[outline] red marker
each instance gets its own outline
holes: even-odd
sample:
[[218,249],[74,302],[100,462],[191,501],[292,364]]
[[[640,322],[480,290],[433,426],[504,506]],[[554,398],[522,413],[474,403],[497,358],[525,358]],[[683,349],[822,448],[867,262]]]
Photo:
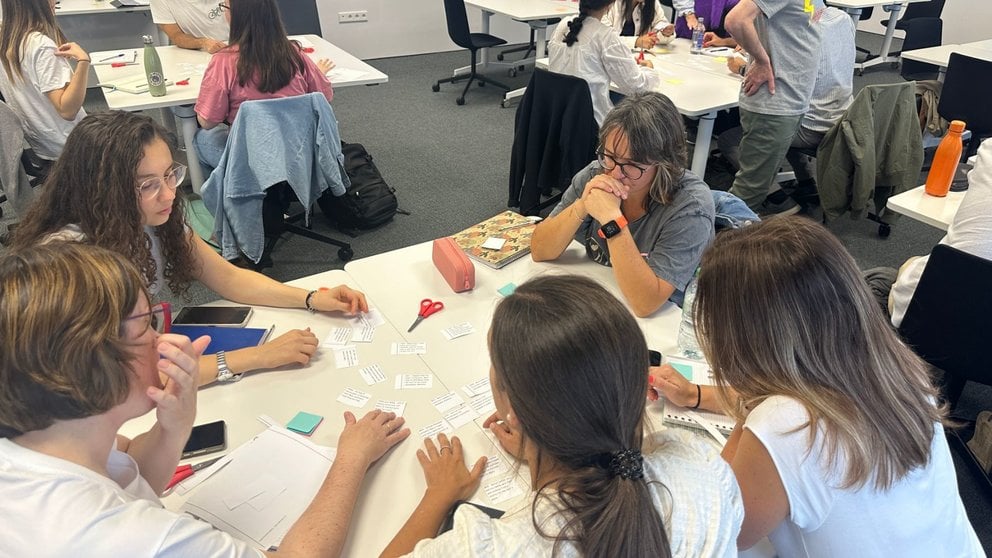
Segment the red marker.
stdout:
[[303,47],[302,50],[305,53],[312,53],[316,50],[312,47]]
[[188,78],[180,81],[176,81],[176,85],[183,85],[181,86],[189,85],[189,80]]
[[129,64],[125,62],[116,62],[111,64],[111,67],[115,68],[127,66]]
[[643,50],[642,48],[638,57],[637,56],[637,61],[639,62],[644,60],[645,54],[644,48]]

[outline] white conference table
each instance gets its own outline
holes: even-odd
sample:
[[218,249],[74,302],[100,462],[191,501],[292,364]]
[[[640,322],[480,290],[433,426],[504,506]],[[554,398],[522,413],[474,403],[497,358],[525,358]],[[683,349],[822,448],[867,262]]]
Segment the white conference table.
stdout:
[[863,9],[879,7],[884,11],[889,12],[889,16],[880,52],[877,57],[855,64],[855,68],[861,73],[867,68],[881,64],[898,62],[899,58],[890,54],[891,44],[899,14],[905,4],[928,1],[928,0],[826,0],[826,4],[843,10],[848,13],[857,27]]
[[[690,39],[675,39],[669,45],[654,48],[647,54],[661,79],[656,90],[668,96],[682,115],[699,120],[695,145],[691,156],[690,169],[700,177],[704,177],[711,144],[714,122],[719,111],[738,107],[742,78],[728,70],[725,57],[690,54]],[[539,67],[548,69],[548,58],[537,61]],[[635,55],[632,48],[631,56]]]
[[950,192],[944,197],[931,196],[925,192],[925,186],[920,186],[888,198],[885,206],[891,210],[945,231],[948,229],[966,193],[965,191],[957,192]]
[[[152,97],[149,93],[135,94],[105,88],[104,93],[108,106],[112,110],[139,111],[160,108],[172,109],[180,125],[187,154],[189,171],[194,190],[198,193],[204,179],[193,141],[198,125],[193,107],[198,96],[203,75],[211,55],[205,51],[184,49],[174,46],[160,46],[156,48],[161,60],[165,77],[175,83],[188,80],[188,85],[168,85],[166,96]],[[372,85],[388,82],[387,75],[338,47],[315,35],[290,36],[299,41],[303,47],[312,47],[315,51],[307,55],[314,59],[329,58],[335,63],[335,68],[329,72],[329,78],[335,88],[362,85]],[[109,65],[93,65],[101,84],[144,74],[143,51],[138,47],[136,64],[115,68]],[[95,52],[90,56],[97,60],[107,53]]]
[[974,42],[961,44],[948,44],[902,52],[901,57],[906,59],[935,65],[939,67],[939,78],[942,82],[952,52],[983,60],[992,62],[992,39]]

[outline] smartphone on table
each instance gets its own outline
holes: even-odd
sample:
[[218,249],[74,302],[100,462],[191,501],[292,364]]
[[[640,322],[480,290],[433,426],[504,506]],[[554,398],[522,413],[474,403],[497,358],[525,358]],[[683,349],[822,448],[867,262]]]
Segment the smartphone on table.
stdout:
[[226,449],[226,423],[222,420],[193,427],[189,438],[182,452],[182,458],[187,458],[219,451]]
[[252,308],[247,306],[190,306],[182,309],[176,316],[172,323],[178,325],[218,326],[223,327],[245,327],[252,313]]

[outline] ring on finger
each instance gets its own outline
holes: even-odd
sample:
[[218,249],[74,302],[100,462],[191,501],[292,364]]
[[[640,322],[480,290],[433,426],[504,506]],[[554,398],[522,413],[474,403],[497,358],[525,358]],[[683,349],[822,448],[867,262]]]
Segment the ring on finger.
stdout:
[[451,450],[452,449],[450,445],[441,445],[439,449],[439,453],[440,453],[447,449],[447,450]]

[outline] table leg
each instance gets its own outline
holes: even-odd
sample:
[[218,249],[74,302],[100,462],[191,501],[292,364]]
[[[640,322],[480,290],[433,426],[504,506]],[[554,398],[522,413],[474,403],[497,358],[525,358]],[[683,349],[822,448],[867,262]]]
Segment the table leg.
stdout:
[[717,111],[713,111],[699,117],[698,122],[696,140],[691,163],[691,169],[700,179],[704,178],[708,158],[710,149],[711,138]]
[[193,138],[198,128],[194,109],[192,105],[184,105],[171,108],[182,132],[184,145],[186,149],[188,170],[194,193],[199,195],[204,181],[204,178],[199,158],[193,142]]
[[[535,61],[547,57],[546,44],[546,36],[547,24],[541,21],[542,25],[531,25],[535,32]],[[501,103],[501,107],[505,108],[510,101],[520,97],[525,93],[527,87],[522,87],[506,93]]]
[[881,64],[887,63],[898,62],[898,58],[890,56],[890,49],[899,14],[902,8],[902,3],[894,3],[894,4],[882,6],[883,10],[890,13],[881,49],[877,58],[873,58],[855,66],[861,72],[867,68]]
[[845,12],[849,14],[854,24],[856,29],[858,24],[860,20],[860,16],[862,12],[862,8],[858,7],[859,8],[842,8]]

